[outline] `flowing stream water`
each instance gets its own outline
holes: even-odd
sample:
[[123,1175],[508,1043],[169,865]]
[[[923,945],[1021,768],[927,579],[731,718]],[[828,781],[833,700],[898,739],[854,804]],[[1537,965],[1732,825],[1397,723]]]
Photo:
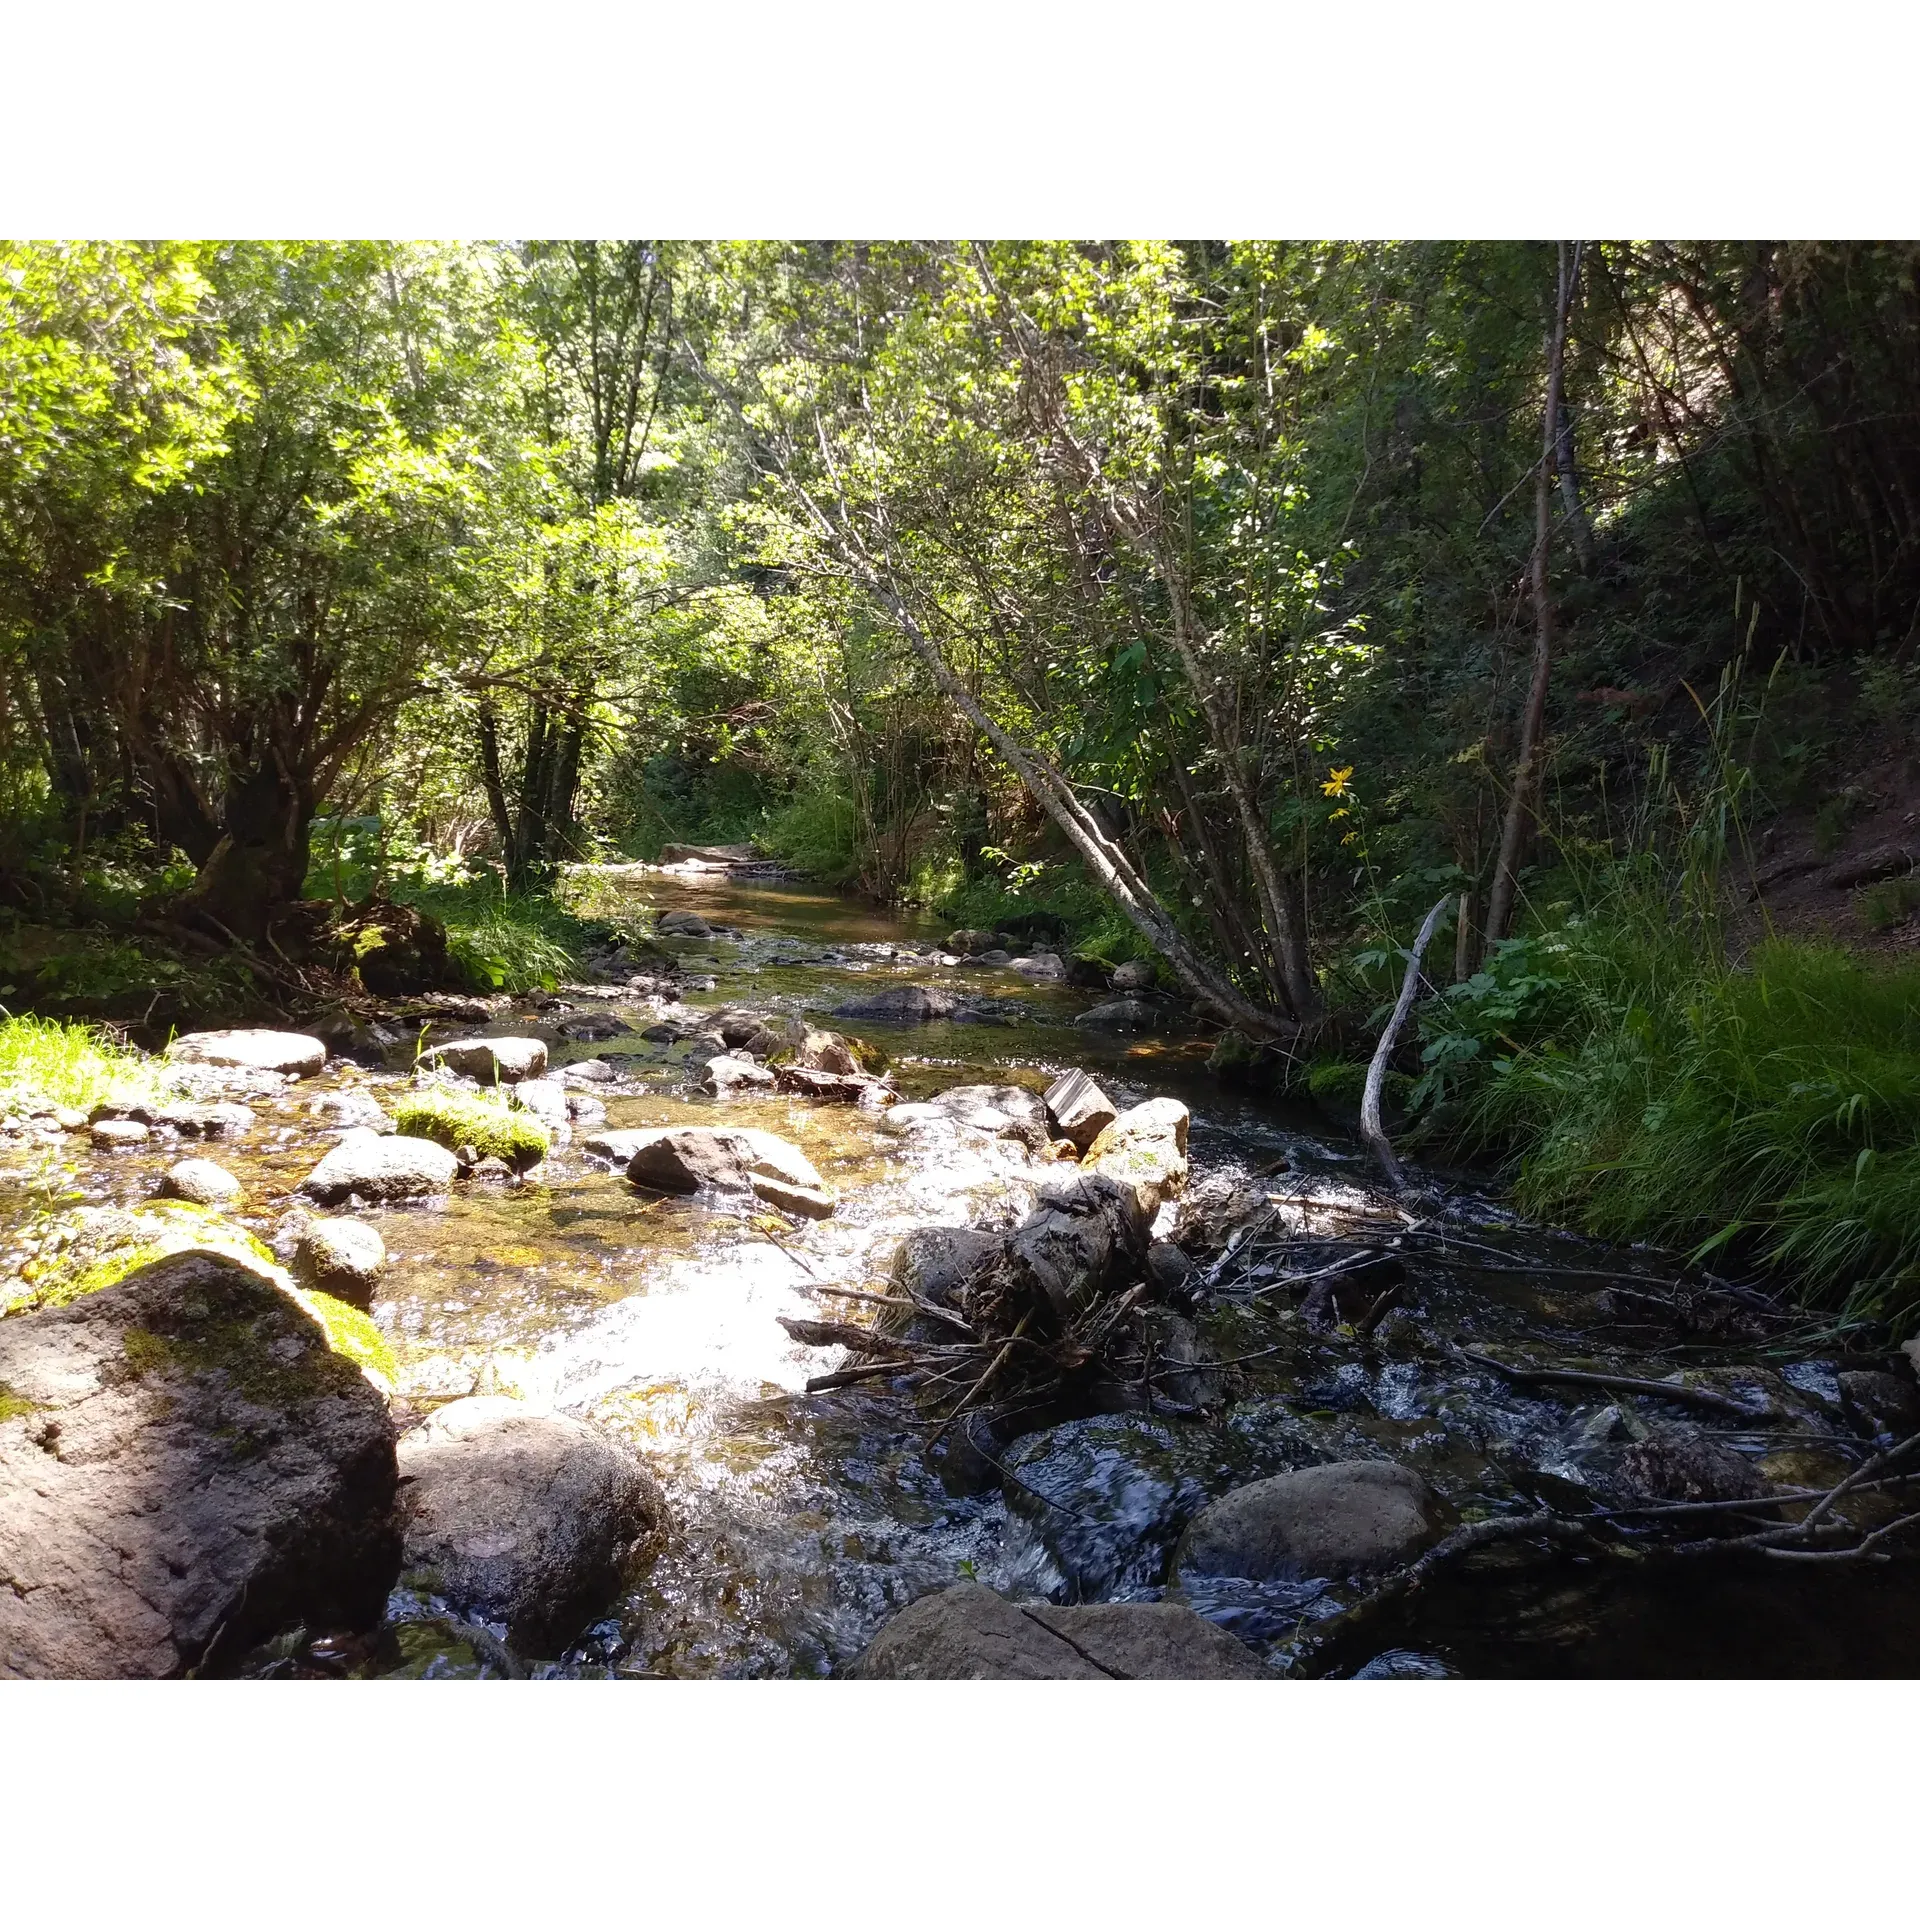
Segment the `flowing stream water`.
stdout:
[[[617,1605],[542,1673],[585,1677],[824,1676],[840,1672],[890,1613],[961,1577],[1041,1599],[1159,1598],[1178,1528],[1205,1499],[1263,1474],[1333,1458],[1396,1458],[1422,1472],[1467,1520],[1579,1496],[1598,1462],[1651,1431],[1685,1428],[1686,1410],[1597,1390],[1516,1384],[1461,1355],[1466,1344],[1651,1377],[1667,1372],[1752,1407],[1752,1420],[1704,1423],[1771,1483],[1825,1487],[1866,1456],[1873,1436],[1843,1408],[1839,1360],[1765,1326],[1711,1339],[1673,1323],[1674,1276],[1659,1260],[1519,1223],[1480,1184],[1426,1182],[1420,1230],[1398,1248],[1408,1291],[1373,1339],[1303,1320],[1299,1293],[1244,1260],[1200,1321],[1235,1396],[1199,1423],[1116,1411],[1016,1441],[1009,1476],[928,1462],[905,1395],[805,1392],[844,1355],[794,1344],[777,1317],[834,1317],[821,1287],[877,1291],[899,1238],[913,1226],[1012,1223],[1046,1169],[1012,1143],[916,1144],[855,1107],[749,1094],[716,1104],[691,1092],[685,1045],[641,1037],[655,1014],[604,986],[512,1008],[485,1030],[545,1037],[552,1065],[604,1060],[607,1127],[732,1124],[765,1127],[797,1143],[841,1196],[833,1218],[804,1224],[641,1193],[574,1141],[524,1185],[461,1182],[445,1201],[372,1213],[390,1252],[374,1315],[398,1353],[402,1418],[479,1389],[581,1416],[637,1447],[666,1490],[672,1518]],[[1040,1088],[1067,1067],[1086,1067],[1122,1106],[1167,1093],[1189,1104],[1195,1190],[1261,1182],[1303,1246],[1326,1234],[1387,1233],[1401,1220],[1354,1144],[1308,1113],[1224,1091],[1205,1072],[1206,1038],[1120,1036],[1073,1024],[1096,998],[995,968],[943,964],[932,928],[802,888],[681,882],[655,872],[631,881],[653,907],[690,907],[730,931],[712,940],[669,939],[688,975],[684,1005],[795,1013],[884,1047],[907,1100],[980,1080]],[[1907,1568],[1786,1569],[1721,1558],[1676,1572],[1522,1548],[1434,1589],[1329,1669],[1389,1674],[1895,1673],[1920,1669],[1920,1598]],[[254,1134],[212,1151],[246,1182],[245,1218],[267,1239],[283,1229],[296,1185],[330,1143],[308,1108],[317,1090],[355,1086],[387,1099],[405,1080],[412,1043],[383,1071],[342,1066],[258,1103]],[[453,1678],[491,1669],[422,1599],[401,1592],[356,1658],[359,1672]],[[1188,1599],[1286,1668],[1291,1629],[1339,1610],[1343,1595],[1312,1582],[1298,1589],[1190,1591]],[[918,982],[962,994],[972,1017],[903,1027],[846,1019],[833,1009],[884,987]],[[141,1199],[180,1149],[88,1154],[82,1138],[68,1162],[89,1201]],[[558,1026],[588,1013],[622,1023],[612,1037],[567,1039]]]

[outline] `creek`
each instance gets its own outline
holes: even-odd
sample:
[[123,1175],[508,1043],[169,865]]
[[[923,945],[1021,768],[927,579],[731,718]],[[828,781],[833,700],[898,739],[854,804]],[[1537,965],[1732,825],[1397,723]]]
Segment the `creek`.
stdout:
[[[823,1676],[841,1672],[885,1618],[918,1597],[970,1577],[1012,1596],[1062,1600],[1157,1599],[1178,1529],[1206,1499],[1259,1476],[1331,1459],[1388,1458],[1415,1467],[1469,1522],[1584,1499],[1597,1465],[1651,1435],[1705,1431],[1771,1485],[1826,1487],[1867,1457],[1873,1440],[1840,1385],[1849,1363],[1780,1320],[1688,1323],[1684,1279],[1659,1259],[1519,1222],[1483,1182],[1425,1176],[1405,1212],[1380,1189],[1358,1147],[1312,1113],[1224,1090],[1205,1071],[1209,1040],[1193,1029],[1143,1037],[1073,1024],[1097,998],[988,965],[954,966],[932,949],[939,929],[784,884],[695,883],[652,872],[629,881],[654,908],[687,907],[728,930],[723,938],[664,938],[684,967],[684,1006],[801,1015],[884,1048],[904,1100],[983,1080],[1039,1089],[1070,1066],[1094,1074],[1120,1107],[1168,1094],[1191,1108],[1192,1219],[1234,1192],[1259,1206],[1195,1255],[1220,1281],[1199,1312],[1200,1334],[1230,1392],[1202,1421],[1116,1411],[1014,1439],[1002,1473],[927,1460],[904,1393],[805,1391],[846,1354],[795,1345],[778,1322],[845,1311],[838,1288],[877,1294],[900,1236],[915,1226],[1013,1223],[1048,1167],[1014,1143],[903,1138],[860,1109],[762,1093],[715,1102],[690,1091],[686,1042],[643,1038],[656,1013],[607,982],[506,1009],[483,1030],[545,1038],[553,1070],[598,1059],[607,1128],[729,1124],[763,1127],[797,1143],[840,1196],[833,1218],[802,1223],[639,1192],[574,1139],[522,1185],[461,1182],[445,1200],[371,1212],[390,1253],[374,1316],[397,1352],[402,1421],[479,1389],[580,1416],[636,1447],[667,1491],[672,1520],[612,1610],[541,1674],[584,1677]],[[1416,1675],[1886,1674],[1920,1669],[1920,1589],[1907,1566],[1783,1567],[1728,1556],[1677,1566],[1516,1542],[1385,1614],[1312,1670]],[[389,1104],[411,1068],[413,1039],[379,1069],[343,1065],[257,1102],[254,1133],[213,1150],[245,1183],[244,1219],[270,1241],[330,1137],[308,1108],[317,1091],[359,1087]],[[1375,1329],[1310,1319],[1292,1279],[1334,1243],[1390,1252],[1404,1291]],[[1349,1596],[1322,1583],[1258,1590],[1197,1586],[1188,1599],[1288,1671],[1296,1627],[1335,1616]],[[488,1663],[420,1597],[401,1593],[353,1661],[364,1674],[478,1676]],[[1476,1346],[1529,1366],[1672,1379],[1751,1411],[1743,1420],[1603,1388],[1516,1380],[1475,1359]],[[72,1182],[92,1202],[143,1199],[180,1148],[89,1153],[82,1136],[66,1154]],[[968,1016],[903,1027],[837,1015],[842,1003],[910,983],[961,994]],[[621,1030],[569,1039],[559,1024],[596,1014]]]

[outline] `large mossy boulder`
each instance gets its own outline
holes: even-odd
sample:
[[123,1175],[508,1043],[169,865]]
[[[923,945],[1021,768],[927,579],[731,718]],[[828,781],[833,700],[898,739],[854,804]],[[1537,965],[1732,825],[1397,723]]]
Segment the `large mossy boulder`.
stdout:
[[[544,1118],[498,1094],[429,1083],[412,1089],[395,1104],[393,1118],[398,1136],[433,1142],[457,1155],[462,1148],[470,1148],[475,1159],[498,1158],[519,1173],[545,1158],[550,1142],[550,1129]],[[553,1087],[561,1105],[561,1122],[565,1125],[565,1090]]]
[[6,1309],[11,1312],[60,1307],[123,1281],[133,1272],[169,1254],[198,1250],[225,1254],[269,1277],[277,1271],[271,1250],[241,1226],[203,1204],[171,1197],[147,1201],[134,1208],[81,1205],[51,1216],[37,1231]]
[[1269,1679],[1276,1677],[1254,1654],[1222,1629],[1181,1607],[1151,1604],[1062,1607],[1012,1604],[978,1583],[963,1582],[912,1604],[886,1623],[854,1663],[852,1677],[864,1679]]
[[622,1447],[579,1420],[531,1409],[510,1398],[486,1396],[456,1401],[441,1409],[400,1443],[406,1581],[455,1609],[504,1626],[510,1645],[531,1655],[555,1655],[615,1596],[635,1548],[658,1528],[664,1516],[663,1496],[648,1474]]
[[288,1288],[226,1254],[192,1250],[166,1255],[69,1305],[0,1321],[0,1673],[18,1677],[166,1677],[225,1662],[285,1627],[362,1630],[375,1623],[399,1567],[400,1546],[392,1512],[397,1483],[394,1430],[382,1397]]
[[446,929],[440,921],[405,903],[375,898],[358,905],[329,930],[329,940],[340,960],[357,972],[364,987],[373,994],[392,996],[421,992],[448,984],[449,947]]

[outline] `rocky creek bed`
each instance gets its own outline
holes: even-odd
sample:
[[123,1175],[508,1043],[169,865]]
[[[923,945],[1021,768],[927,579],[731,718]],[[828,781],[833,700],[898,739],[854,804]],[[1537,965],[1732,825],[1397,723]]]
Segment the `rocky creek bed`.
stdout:
[[[163,1098],[121,1111],[24,1119],[0,1143],[0,1672],[455,1676],[1889,1674],[1920,1669],[1920,1577],[1903,1548],[1919,1397],[1909,1360],[1864,1338],[1845,1348],[1766,1297],[1517,1221],[1482,1187],[1427,1177],[1391,1196],[1350,1143],[1209,1081],[1206,1039],[1144,981],[1095,985],[1058,955],[886,921],[787,884],[635,873],[630,882],[664,911],[654,951],[600,955],[592,979],[527,1000],[430,998],[292,1035],[176,1043]],[[498,1089],[480,1132],[465,1119],[480,1083]]]

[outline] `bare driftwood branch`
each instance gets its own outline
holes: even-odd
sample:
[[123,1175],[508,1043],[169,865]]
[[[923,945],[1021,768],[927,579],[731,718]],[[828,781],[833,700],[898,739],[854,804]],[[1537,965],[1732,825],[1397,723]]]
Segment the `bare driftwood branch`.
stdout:
[[1396,1190],[1404,1191],[1408,1183],[1385,1133],[1379,1113],[1388,1060],[1413,1003],[1419,985],[1422,957],[1442,916],[1454,897],[1450,894],[1442,897],[1430,910],[1408,955],[1408,965],[1395,1008],[1379,1041],[1367,1073],[1361,1107],[1360,1126],[1362,1137],[1373,1151]]

